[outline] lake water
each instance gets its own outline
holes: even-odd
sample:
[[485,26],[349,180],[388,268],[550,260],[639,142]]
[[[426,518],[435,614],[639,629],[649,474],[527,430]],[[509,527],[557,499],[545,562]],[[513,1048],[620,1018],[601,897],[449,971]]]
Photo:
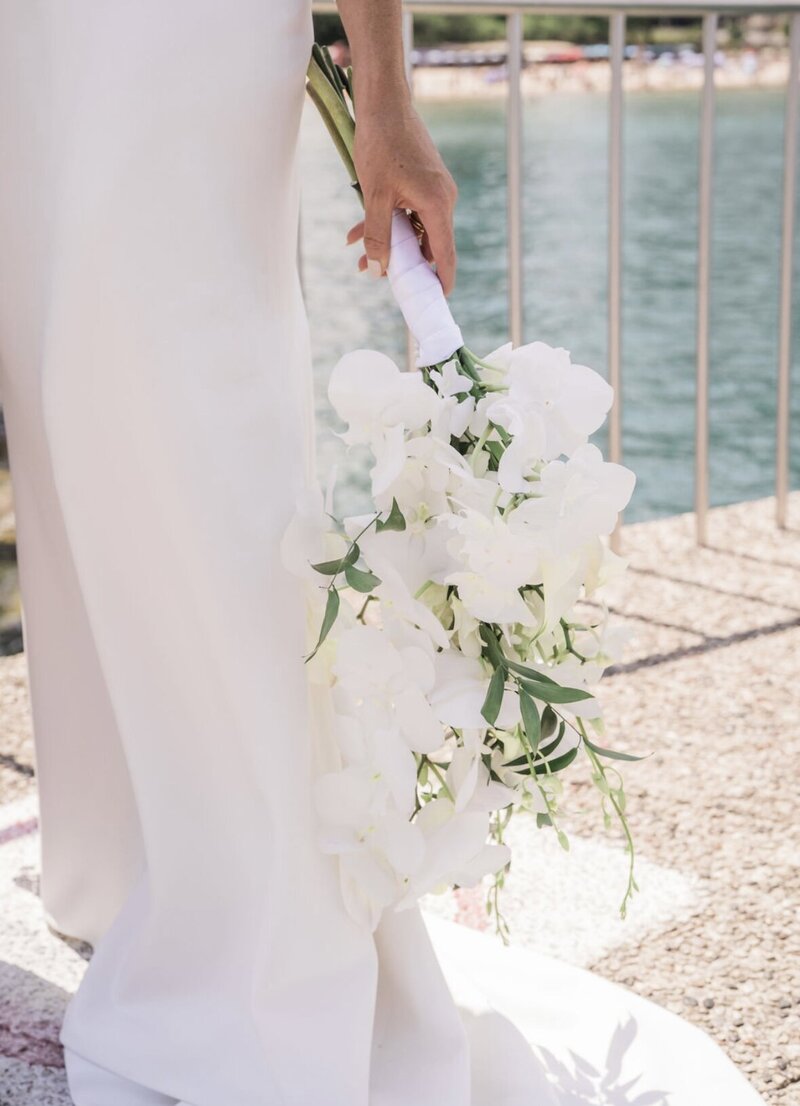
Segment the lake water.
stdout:
[[[693,418],[696,300],[697,183],[699,99],[695,93],[638,93],[627,97],[625,132],[624,320],[623,365],[625,460],[639,475],[628,519],[642,519],[691,510],[693,491]],[[771,90],[728,91],[718,93],[714,202],[711,388],[711,497],[720,504],[771,494],[774,480],[774,438],[783,121],[782,94]],[[606,373],[606,306],[607,102],[603,96],[555,94],[525,105],[525,340],[539,339],[571,349],[574,358]],[[386,287],[356,272],[356,250],[343,247],[345,231],[360,216],[357,202],[313,110],[307,112],[303,130],[304,190],[303,212],[304,276],[314,347],[321,471],[338,463],[344,508],[355,509],[363,497],[363,456],[345,457],[328,430],[335,424],[325,398],[326,379],[337,358],[348,349],[369,345],[402,359],[405,347],[404,329]],[[421,109],[460,188],[457,225],[460,276],[451,303],[470,347],[484,353],[506,341],[505,134],[502,102],[424,104]],[[794,388],[792,430],[800,430],[800,396]],[[794,451],[793,484],[800,484],[800,442]]]

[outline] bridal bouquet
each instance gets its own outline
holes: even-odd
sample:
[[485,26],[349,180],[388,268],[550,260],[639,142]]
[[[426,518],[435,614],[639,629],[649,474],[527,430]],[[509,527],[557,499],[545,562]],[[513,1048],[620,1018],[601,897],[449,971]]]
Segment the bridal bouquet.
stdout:
[[[346,907],[374,927],[385,909],[412,906],[425,893],[494,877],[487,905],[505,931],[497,897],[511,858],[503,835],[513,811],[528,811],[569,845],[557,822],[561,774],[580,757],[587,761],[607,819],[616,815],[625,835],[631,867],[621,913],[636,886],[622,780],[609,761],[638,759],[602,747],[602,714],[594,689],[619,640],[598,597],[604,583],[624,567],[604,542],[631,496],[635,476],[623,466],[607,463],[588,437],[601,426],[612,403],[612,390],[596,372],[572,362],[568,352],[538,342],[477,357],[464,344],[435,274],[421,254],[416,229],[406,211],[394,213],[389,282],[418,345],[417,372],[402,371],[383,353],[361,349],[342,357],[330,376],[329,401],[347,427],[344,442],[370,448],[372,510],[361,516],[336,519],[319,489],[310,491],[283,539],[286,566],[306,575],[314,636],[308,660],[312,681],[329,689],[338,767],[315,781],[322,847],[338,856]],[[309,71],[309,88],[352,175],[352,77],[316,48]]]

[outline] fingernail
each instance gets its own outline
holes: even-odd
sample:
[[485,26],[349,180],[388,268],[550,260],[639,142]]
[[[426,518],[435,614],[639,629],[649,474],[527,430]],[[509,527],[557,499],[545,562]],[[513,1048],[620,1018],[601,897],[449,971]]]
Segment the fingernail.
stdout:
[[367,270],[372,278],[377,279],[382,276],[382,267],[381,262],[377,259],[372,258],[368,260],[367,266]]

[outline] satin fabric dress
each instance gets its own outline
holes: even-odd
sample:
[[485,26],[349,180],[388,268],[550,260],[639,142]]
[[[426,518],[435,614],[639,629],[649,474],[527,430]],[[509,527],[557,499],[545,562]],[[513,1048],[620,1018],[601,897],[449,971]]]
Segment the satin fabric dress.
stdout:
[[[306,635],[302,586],[280,566],[279,540],[313,467],[313,422],[307,329],[296,266],[298,187],[295,154],[311,31],[308,0],[0,0],[0,385],[9,434],[42,816],[44,907],[54,928],[96,945],[87,974],[67,1013],[62,1033],[76,1106],[566,1106],[579,1101],[563,1074],[571,1050],[637,1080],[637,1093],[673,1090],[670,1106],[743,1106],[760,1101],[706,1036],[656,1008],[588,975],[438,924],[429,931],[418,910],[387,915],[375,935],[358,926],[343,909],[334,860],[317,849],[309,781],[330,746],[300,663]],[[639,1028],[634,1039],[607,1039],[617,1021]]]

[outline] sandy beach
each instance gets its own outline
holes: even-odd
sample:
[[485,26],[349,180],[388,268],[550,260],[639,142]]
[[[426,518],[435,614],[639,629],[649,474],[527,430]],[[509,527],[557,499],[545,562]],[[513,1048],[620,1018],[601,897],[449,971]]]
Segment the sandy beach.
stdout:
[[[414,94],[421,100],[495,98],[506,96],[507,82],[504,67],[450,66],[420,66],[413,71]],[[527,65],[522,76],[522,92],[527,97],[535,97],[554,92],[571,93],[603,93],[610,87],[610,66],[608,62],[583,60],[567,64],[540,62]],[[719,88],[782,87],[788,79],[788,58],[784,50],[770,50],[755,55],[748,52],[721,54],[717,57],[716,82]],[[671,64],[655,61],[627,60],[624,67],[624,85],[626,92],[699,90],[703,81],[702,55],[695,55],[690,63],[674,60]]]

